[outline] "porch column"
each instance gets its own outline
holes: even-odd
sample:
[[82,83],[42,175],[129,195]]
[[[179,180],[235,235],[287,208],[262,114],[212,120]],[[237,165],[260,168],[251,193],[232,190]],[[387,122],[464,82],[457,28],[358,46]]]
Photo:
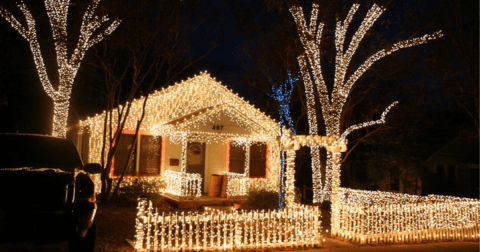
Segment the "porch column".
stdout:
[[182,135],[181,142],[182,146],[181,161],[180,159],[181,172],[185,173],[186,171],[186,166],[187,150],[187,146],[188,144],[187,139],[185,135]]
[[295,179],[295,161],[296,151],[292,149],[284,151],[286,152],[286,174],[285,172],[286,178],[285,185],[286,189],[285,192],[285,198],[286,206],[291,206],[294,204],[295,196],[295,187],[294,183]]
[[245,161],[244,176],[248,178],[249,177],[250,163],[250,154],[251,144],[252,143],[249,142],[245,143]]

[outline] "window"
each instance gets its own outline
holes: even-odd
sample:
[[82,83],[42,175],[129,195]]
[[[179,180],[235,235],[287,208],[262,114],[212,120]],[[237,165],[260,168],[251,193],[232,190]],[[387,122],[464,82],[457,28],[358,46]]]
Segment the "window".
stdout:
[[90,132],[89,128],[84,128],[81,140],[81,156],[85,164],[89,162],[89,148]]
[[250,178],[265,178],[267,174],[266,173],[266,152],[267,148],[266,143],[256,143],[251,145],[250,150]]
[[469,170],[470,182],[470,192],[472,196],[478,197],[479,193],[479,169],[471,169]]
[[[125,175],[160,175],[162,138],[149,135],[140,135],[140,143],[133,147],[134,141],[134,134],[122,134],[114,158],[114,176],[121,176],[123,170],[127,162],[127,158],[132,147],[135,148],[130,159],[130,164],[125,173]],[[138,163],[137,161],[137,157],[139,157]]]
[[[129,153],[134,144],[134,134],[122,134],[120,138],[119,142],[114,158],[114,176],[121,176],[126,164]],[[124,175],[135,175],[136,173],[135,167],[136,163],[136,157],[135,152],[130,157],[131,161]]]
[[149,135],[140,135],[140,154],[139,171],[140,175],[156,175],[160,174],[161,150],[161,137],[156,137]]
[[444,179],[445,175],[444,165],[442,164],[437,164],[436,167],[436,174],[437,178]]
[[[266,143],[253,143],[250,147],[249,178],[265,178],[267,174],[266,169],[267,166],[266,161],[267,147]],[[245,163],[246,155],[244,146],[238,146],[230,144],[229,171],[237,173],[245,173]]]
[[399,191],[400,187],[400,183],[399,178],[391,178],[390,181],[390,190],[395,191]]
[[229,171],[231,172],[240,173],[244,173],[245,167],[245,151],[243,146],[239,146],[230,144],[230,154],[229,163],[230,163],[229,167]]
[[454,165],[447,165],[448,179],[452,180],[456,180],[456,166]]

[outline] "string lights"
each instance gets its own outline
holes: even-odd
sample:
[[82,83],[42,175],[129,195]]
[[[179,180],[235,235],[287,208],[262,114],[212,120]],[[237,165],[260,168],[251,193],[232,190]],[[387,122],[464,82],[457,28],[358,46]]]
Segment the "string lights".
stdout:
[[228,198],[233,197],[245,196],[248,192],[248,189],[249,177],[244,174],[231,172],[223,172],[222,175],[226,175],[228,177],[227,180],[227,189],[226,193]]
[[[282,149],[286,154],[287,165],[286,199],[287,206],[293,204],[294,200],[294,167],[295,151],[300,149],[301,146],[307,146],[311,148],[316,148],[325,147],[328,151],[327,155],[336,155],[333,159],[329,157],[327,160],[334,160],[332,163],[333,170],[338,172],[332,174],[339,174],[340,165],[340,156],[341,152],[345,152],[347,149],[347,140],[344,138],[340,138],[336,136],[329,137],[325,136],[301,135],[294,135],[291,131],[284,127],[282,131],[283,133],[280,140]],[[339,186],[339,176],[332,176],[332,183]],[[332,208],[334,207],[332,201]]]
[[[195,141],[207,143],[217,143],[247,146],[251,143],[260,142],[267,144],[267,176],[265,180],[271,191],[277,190],[279,182],[278,178],[280,163],[280,146],[277,138],[279,134],[279,126],[276,122],[214,79],[205,72],[184,81],[152,93],[149,97],[145,110],[150,112],[146,113],[140,130],[143,134],[159,136],[174,144],[181,144],[182,148],[179,171],[186,172],[186,152],[188,142]],[[117,113],[109,113],[105,112],[80,121],[78,125],[80,129],[89,128],[89,162],[101,162],[102,141],[104,132],[104,120],[110,120],[117,123]],[[142,114],[143,98],[133,100],[130,113],[125,123],[124,130],[132,130],[136,128],[137,120]],[[228,123],[221,130],[213,129],[211,125],[220,121]],[[248,161],[245,171],[244,175],[248,178]],[[160,169],[165,172],[166,167]]]
[[135,250],[176,251],[203,251],[208,250],[249,251],[269,250],[281,248],[314,248],[322,244],[321,227],[321,213],[319,207],[302,205],[288,206],[284,210],[252,211],[238,211],[228,212],[218,211],[170,213],[164,212],[160,213],[152,207],[152,203],[140,197],[137,209],[135,244]]
[[290,109],[291,97],[294,90],[294,85],[299,79],[299,77],[292,77],[290,70],[288,73],[288,78],[284,84],[280,83],[277,89],[273,84],[272,89],[272,94],[269,95],[276,100],[279,104],[280,108],[279,107],[280,127],[286,125],[294,133],[296,133],[294,128],[293,121],[291,116]]
[[[347,71],[351,60],[364,36],[385,9],[375,4],[371,7],[345,50],[345,40],[347,29],[360,5],[354,4],[343,22],[337,20],[335,34],[335,45],[336,51],[334,84],[332,92],[328,91],[321,69],[320,59],[321,55],[320,46],[324,24],[317,21],[319,8],[318,4],[313,4],[309,23],[306,22],[302,7],[295,6],[290,9],[296,23],[300,40],[304,48],[305,52],[298,57],[298,61],[305,86],[310,131],[310,135],[317,135],[318,129],[315,106],[314,83],[317,91],[324,121],[327,136],[340,136],[344,138],[353,130],[385,122],[384,117],[396,102],[389,106],[382,115],[382,119],[377,121],[354,125],[341,134],[341,117],[343,108],[353,86],[358,79],[378,60],[400,49],[414,46],[426,43],[431,40],[444,36],[441,31],[419,37],[398,42],[387,49],[383,49],[372,55],[355,70],[351,76],[347,76]],[[320,165],[317,152],[311,149],[313,174],[314,202],[320,202],[326,199],[329,192],[333,191],[332,179],[338,175],[332,168],[337,165],[332,160],[336,154],[327,154],[327,163],[325,179],[322,187],[319,169]]]
[[[284,83],[280,83],[277,89],[274,84],[272,87],[272,91],[273,93],[269,95],[276,100],[279,104],[280,130],[285,125],[295,134],[296,134],[291,116],[290,109],[291,97],[294,90],[294,86],[293,84],[299,80],[299,77],[292,77],[290,71],[288,71],[288,78]],[[280,178],[279,195],[279,207],[282,208],[284,207],[285,197],[285,179],[284,175],[285,171],[284,165],[285,159],[282,153],[281,160],[280,172],[279,176]]]
[[428,241],[449,241],[478,240],[480,236],[480,200],[436,195],[421,196],[387,192],[367,191],[339,188],[339,198],[340,202],[337,206],[339,210],[339,224],[336,235],[344,239],[364,244],[405,243],[416,243]]
[[202,182],[202,178],[200,174],[196,173],[177,172],[170,170],[166,170],[164,174],[167,186],[165,192],[178,196],[182,198],[192,198],[194,199],[200,197],[202,194],[201,188]]
[[66,136],[66,126],[71,92],[75,77],[85,54],[88,49],[100,41],[106,36],[112,33],[121,22],[118,20],[113,20],[103,31],[99,28],[110,20],[107,16],[99,17],[94,14],[101,0],[93,0],[91,5],[89,5],[83,17],[80,31],[80,35],[76,47],[72,50],[72,54],[68,56],[67,40],[68,36],[67,31],[67,23],[68,9],[70,5],[70,0],[45,0],[45,7],[50,23],[55,47],[58,76],[58,85],[53,85],[47,74],[39,43],[38,42],[35,21],[27,6],[22,2],[17,3],[18,7],[23,14],[26,20],[26,24],[23,24],[8,11],[4,8],[0,6],[0,14],[4,19],[10,23],[12,27],[18,31],[20,35],[28,41],[34,60],[39,77],[44,90],[54,103],[53,124],[52,135],[65,138]]

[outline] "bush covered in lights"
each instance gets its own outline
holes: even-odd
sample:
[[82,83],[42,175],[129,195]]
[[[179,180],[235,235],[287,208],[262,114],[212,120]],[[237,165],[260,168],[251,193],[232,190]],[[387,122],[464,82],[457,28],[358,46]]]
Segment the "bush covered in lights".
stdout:
[[141,177],[133,177],[131,178],[124,178],[119,188],[117,198],[117,203],[122,203],[129,204],[131,203],[135,205],[137,200],[140,196],[145,196],[150,199],[158,199],[163,192],[166,187],[166,183],[162,178],[148,177],[149,178]]
[[279,202],[278,192],[276,191],[269,190],[264,187],[250,186],[248,190],[247,203],[246,208],[249,209],[262,209],[266,210],[271,209],[271,210],[279,208],[278,207]]

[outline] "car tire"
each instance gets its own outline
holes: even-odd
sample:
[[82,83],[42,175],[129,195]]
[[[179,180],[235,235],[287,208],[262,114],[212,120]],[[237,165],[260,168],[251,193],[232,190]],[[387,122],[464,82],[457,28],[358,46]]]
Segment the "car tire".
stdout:
[[95,248],[96,232],[96,220],[89,229],[86,234],[85,237],[81,238],[77,237],[70,240],[69,243],[69,252],[94,252]]

